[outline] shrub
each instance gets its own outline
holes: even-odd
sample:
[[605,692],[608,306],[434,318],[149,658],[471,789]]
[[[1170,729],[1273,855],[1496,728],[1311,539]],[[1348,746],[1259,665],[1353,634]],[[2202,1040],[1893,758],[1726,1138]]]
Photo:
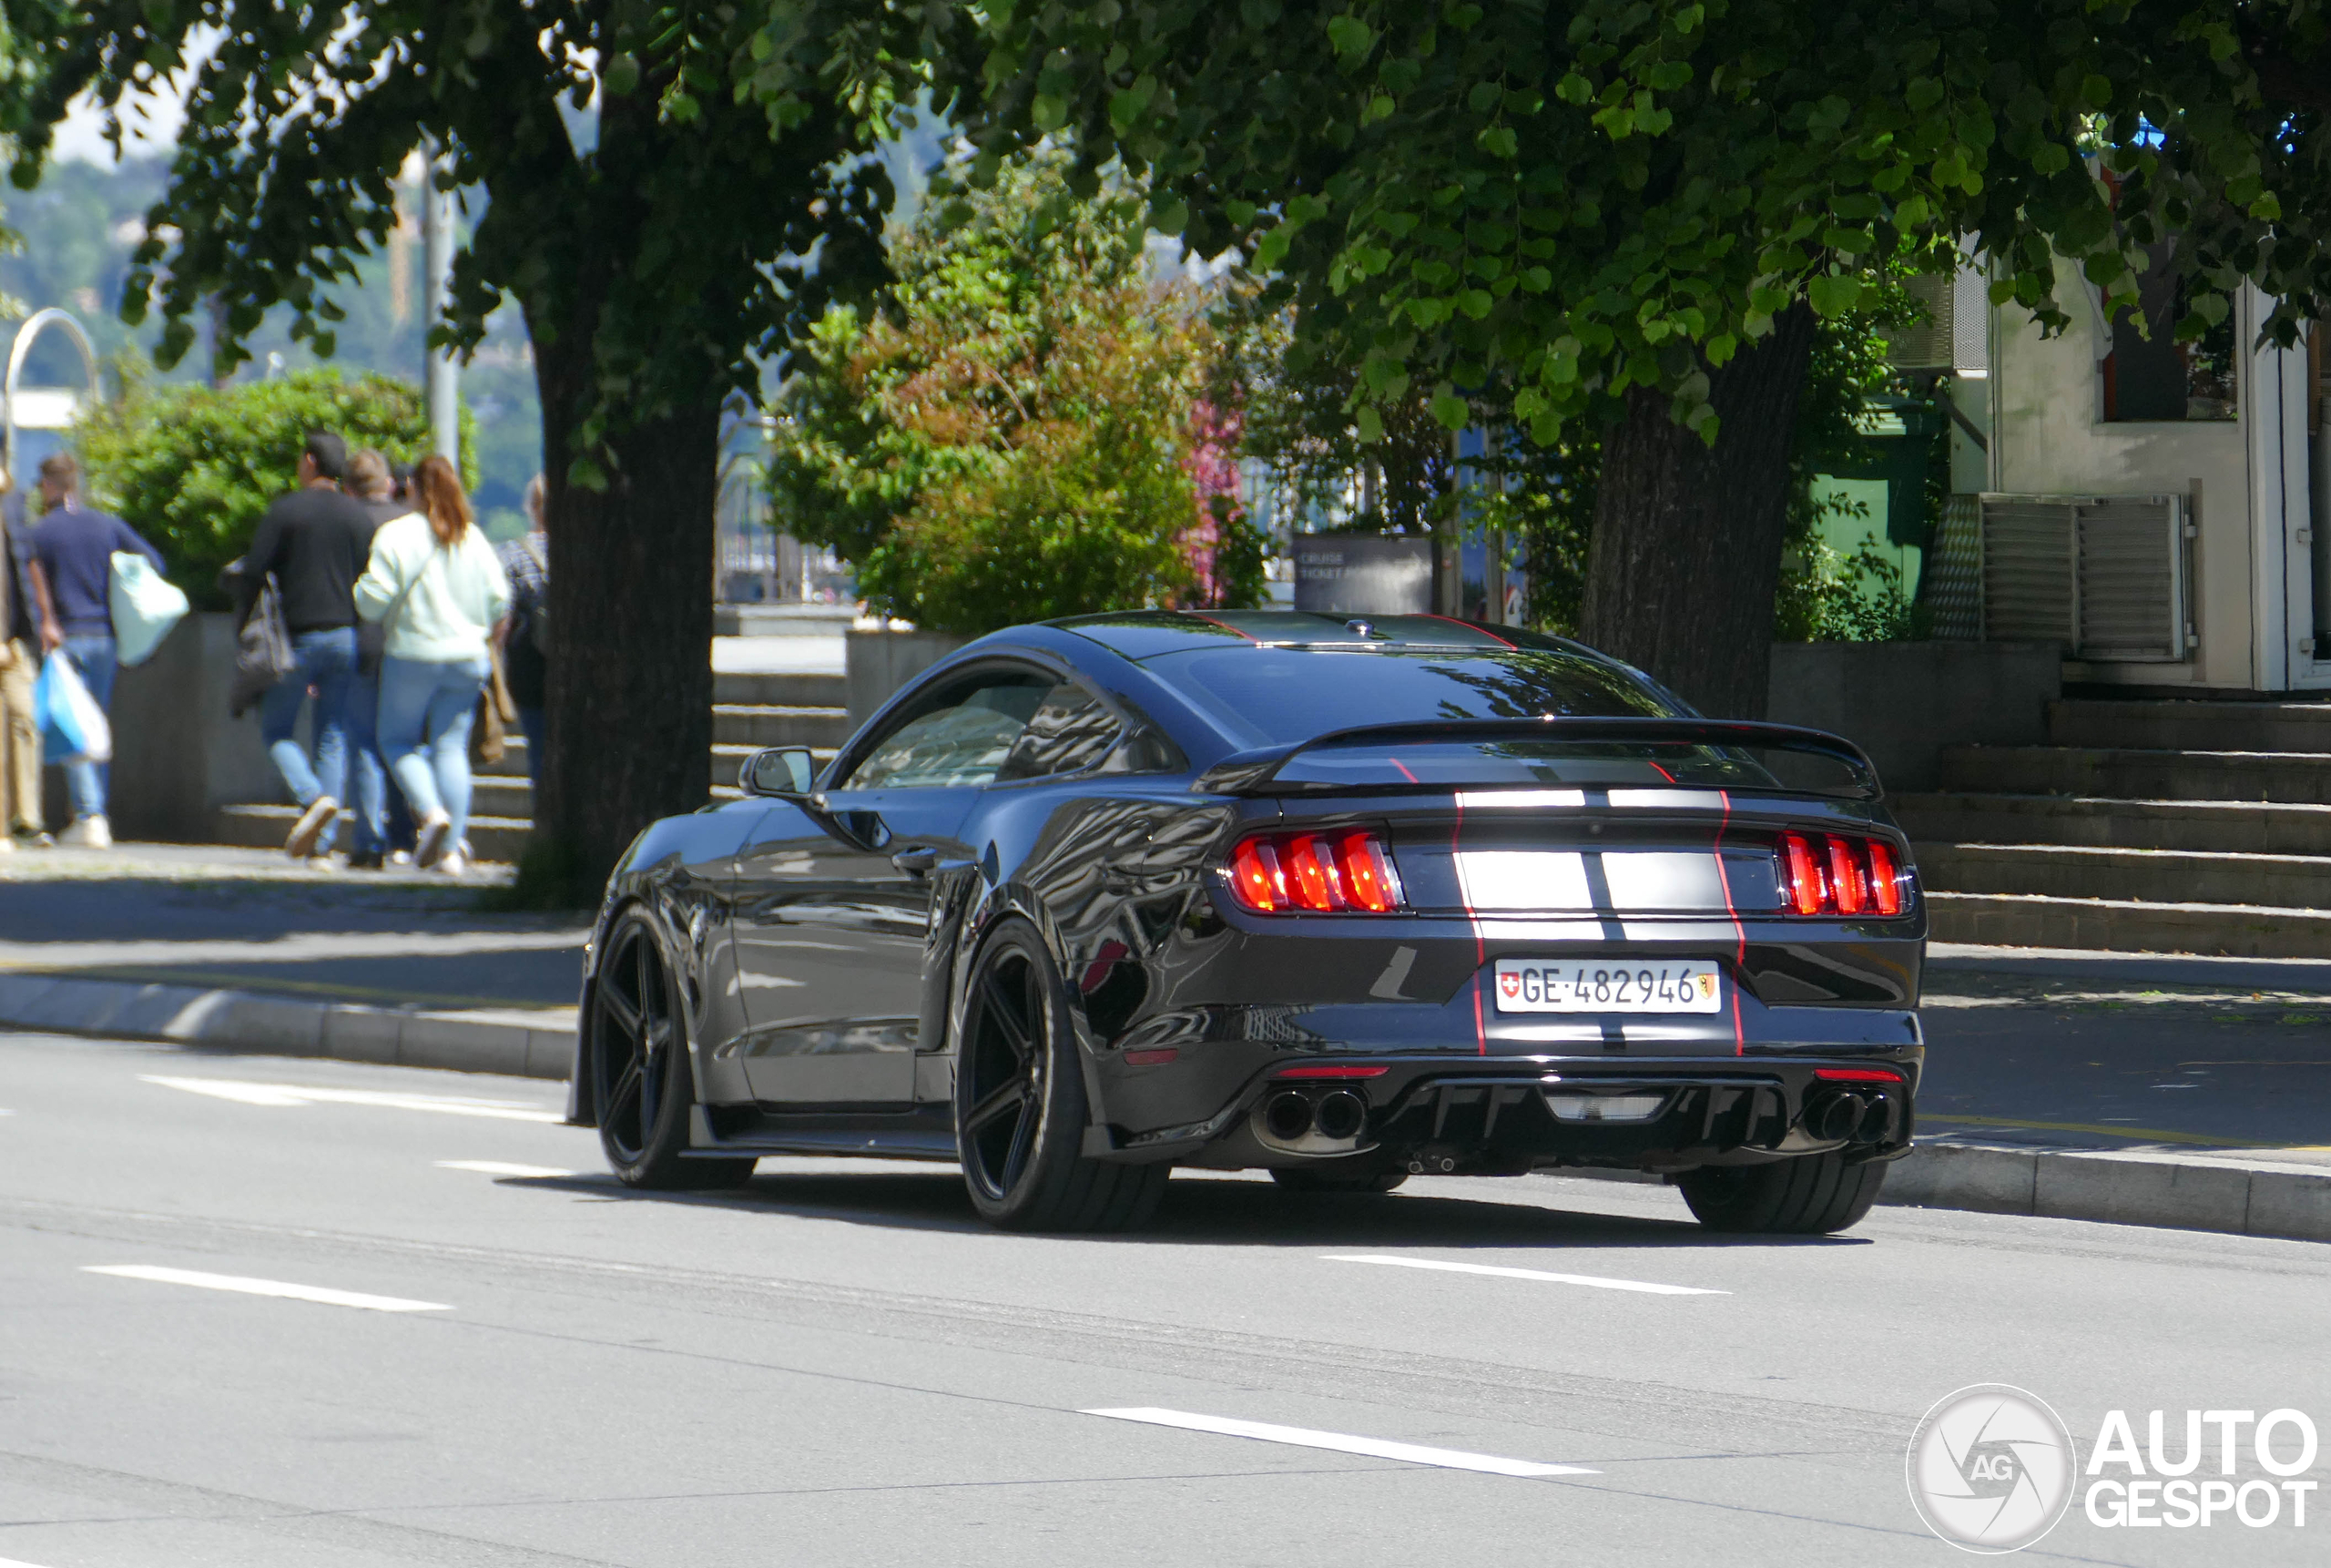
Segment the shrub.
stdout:
[[[335,371],[319,370],[220,388],[158,385],[134,366],[123,368],[121,395],[86,412],[74,432],[92,504],[117,512],[161,550],[168,575],[200,608],[227,607],[215,582],[220,570],[244,552],[269,502],[295,485],[298,458],[310,428],[335,430],[354,450],[372,446],[397,462],[416,462],[429,450],[428,419],[422,392],[410,383],[371,372],[349,379]],[[464,482],[475,482],[469,417],[463,418]]]

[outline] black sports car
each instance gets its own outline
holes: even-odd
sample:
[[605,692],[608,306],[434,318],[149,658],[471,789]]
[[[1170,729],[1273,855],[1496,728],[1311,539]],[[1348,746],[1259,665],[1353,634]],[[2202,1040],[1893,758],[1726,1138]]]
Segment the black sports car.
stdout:
[[743,769],[744,798],[648,827],[611,878],[586,965],[570,1119],[597,1127],[616,1173],[636,1187],[740,1183],[762,1154],[859,1155],[959,1161],[977,1211],[1002,1227],[1082,1229],[1140,1225],[1176,1165],[1262,1169],[1297,1191],[1388,1191],[1413,1173],[1507,1175],[1571,1166],[1651,1171],[1672,1178],[1702,1222],[1724,1229],[1820,1232],[1855,1224],[1909,1143],[1923,1048],[1916,1011],[1927,921],[1907,849],[1867,759],[1847,740],[1789,727],[1705,719],[1638,671],[1571,641],[1419,615],[1345,620],[1303,614],[1138,612],[1012,628],[971,644],[901,690],[819,772],[802,748],[758,752]]

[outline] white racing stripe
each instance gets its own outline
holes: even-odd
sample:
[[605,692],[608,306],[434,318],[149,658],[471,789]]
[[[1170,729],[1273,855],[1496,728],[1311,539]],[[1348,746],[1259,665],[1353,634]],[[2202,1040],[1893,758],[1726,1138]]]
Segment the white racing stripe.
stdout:
[[1389,1266],[1429,1270],[1533,1280],[1646,1294],[1684,1296],[1730,1295],[1729,1291],[1515,1268],[1382,1255],[1323,1255],[1322,1260]]
[[446,1304],[385,1297],[291,1283],[145,1265],[85,1266],[84,1272],[218,1290],[386,1312],[446,1311],[453,1309]]
[[487,1160],[448,1160],[433,1162],[438,1168],[475,1173],[496,1176],[520,1178],[555,1178],[574,1176],[576,1173],[566,1169]]
[[1580,1466],[1552,1464],[1377,1439],[1155,1408],[1089,1409],[1079,1413],[1161,1426],[1402,1461],[1415,1464],[1526,1478],[1560,1475],[1590,1475],[1601,1472]]
[[557,1125],[565,1122],[563,1114],[533,1106],[524,1102],[405,1093],[354,1090],[219,1079],[140,1074],[141,1081],[246,1105],[271,1107],[298,1107],[324,1103],[430,1112],[455,1115]]

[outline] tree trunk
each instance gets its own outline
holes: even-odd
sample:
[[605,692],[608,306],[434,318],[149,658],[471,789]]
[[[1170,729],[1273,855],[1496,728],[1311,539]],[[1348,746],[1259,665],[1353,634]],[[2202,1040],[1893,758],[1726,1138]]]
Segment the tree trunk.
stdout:
[[586,489],[569,481],[576,427],[594,389],[589,323],[579,321],[534,334],[543,423],[550,564],[551,647],[546,694],[547,767],[534,820],[553,849],[554,878],[573,894],[595,901],[607,873],[638,830],[657,818],[692,810],[706,801],[710,785],[712,576],[719,412],[718,398],[625,427],[597,456],[611,471],[605,489]]
[[1624,419],[1606,432],[1582,616],[1583,640],[1648,672],[1713,718],[1759,718],[1766,711],[1774,607],[1784,535],[1793,431],[1816,325],[1810,309],[1800,303],[1776,318],[1770,334],[1710,373],[1710,399],[1721,423],[1714,447],[1673,419],[1667,395],[1640,389],[1629,393]]

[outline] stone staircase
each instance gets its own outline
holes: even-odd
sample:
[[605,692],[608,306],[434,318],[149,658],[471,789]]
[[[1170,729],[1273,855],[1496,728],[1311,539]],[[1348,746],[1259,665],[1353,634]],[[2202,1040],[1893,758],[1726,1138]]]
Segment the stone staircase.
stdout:
[[[807,745],[826,759],[847,738],[846,679],[839,674],[766,674],[718,672],[714,677],[713,741],[708,759],[709,780],[715,799],[738,799],[737,779],[741,762],[757,749],[776,745]],[[478,857],[488,861],[514,861],[532,829],[532,802],[524,738],[513,732],[502,761],[476,777],[469,839]],[[299,812],[288,803],[227,805],[214,813],[212,842],[280,849]],[[346,849],[345,824],[340,847]]]
[[1938,941],[2007,945],[2275,957],[2331,957],[2331,704],[2071,698],[2050,705],[2050,746],[1946,748],[1938,792],[1898,796],[1891,804],[1913,843]]

